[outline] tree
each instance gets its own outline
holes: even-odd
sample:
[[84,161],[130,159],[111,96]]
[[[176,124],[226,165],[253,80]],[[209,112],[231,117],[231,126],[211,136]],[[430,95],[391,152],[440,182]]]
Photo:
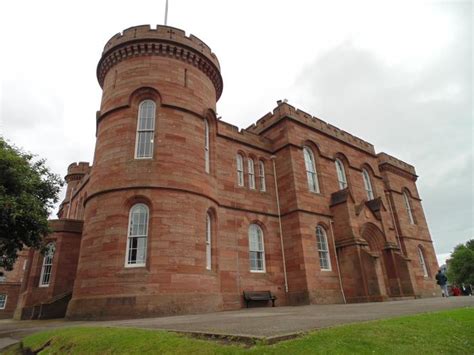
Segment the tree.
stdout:
[[466,244],[460,244],[456,246],[453,252],[449,261],[448,272],[448,278],[451,283],[462,284],[460,283],[470,284],[474,285],[474,239],[470,239]]
[[52,173],[46,165],[44,159],[35,159],[34,155],[26,153],[8,143],[0,136],[0,266],[10,271],[17,258],[18,254],[24,247],[41,248],[43,237],[50,232],[48,224],[48,217],[54,205],[58,200],[60,190],[63,184],[59,176]]

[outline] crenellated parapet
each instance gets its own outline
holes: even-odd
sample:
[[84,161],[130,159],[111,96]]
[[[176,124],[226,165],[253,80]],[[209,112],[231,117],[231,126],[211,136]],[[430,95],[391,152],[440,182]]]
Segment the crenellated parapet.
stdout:
[[380,171],[389,170],[395,173],[406,175],[412,180],[416,180],[417,176],[414,166],[411,165],[388,154],[382,152],[377,154]]
[[185,31],[172,27],[159,25],[156,29],[152,28],[148,25],[142,25],[128,28],[121,33],[114,35],[106,44],[97,68],[97,76],[99,83],[102,87],[107,73],[114,65],[130,57],[145,56],[160,56],[177,59],[183,61],[196,67],[209,77],[215,87],[217,100],[221,96],[223,88],[223,81],[220,72],[220,66],[217,57],[206,44],[194,35],[186,36]]
[[84,176],[90,172],[91,168],[90,164],[87,162],[80,162],[76,163],[73,163],[69,165],[67,170],[67,174],[65,177],[66,182],[69,183],[72,181],[77,180],[81,180]]
[[256,134],[260,134],[279,122],[284,119],[288,118],[296,121],[327,135],[335,138],[375,156],[375,151],[373,145],[347,132],[324,121],[290,105],[284,102],[279,101],[277,106],[272,113],[267,114],[246,129],[248,131]]
[[272,141],[265,137],[244,129],[240,129],[236,126],[221,120],[222,121],[218,121],[218,135],[224,136],[237,142],[245,144],[249,144],[260,149],[264,150],[271,151],[272,147]]

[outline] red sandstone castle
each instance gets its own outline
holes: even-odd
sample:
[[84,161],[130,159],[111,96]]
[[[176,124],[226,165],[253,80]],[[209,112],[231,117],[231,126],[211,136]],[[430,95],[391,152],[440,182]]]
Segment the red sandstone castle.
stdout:
[[171,27],[137,26],[115,35],[107,42],[97,68],[97,76],[104,93],[97,117],[94,163],[73,163],[68,167],[66,196],[60,207],[57,220],[51,220],[52,234],[47,236],[48,252],[43,255],[34,249],[23,252],[12,272],[4,272],[0,288],[0,314],[21,319],[64,317],[72,318],[140,317],[244,308],[243,290],[268,290],[278,297],[277,305],[380,301],[400,298],[432,296],[438,292],[433,278],[438,266],[416,185],[417,176],[414,167],[384,153],[376,154],[373,145],[283,102],[251,126],[242,130],[216,117],[216,103],[224,89],[219,62],[208,46],[198,38]]

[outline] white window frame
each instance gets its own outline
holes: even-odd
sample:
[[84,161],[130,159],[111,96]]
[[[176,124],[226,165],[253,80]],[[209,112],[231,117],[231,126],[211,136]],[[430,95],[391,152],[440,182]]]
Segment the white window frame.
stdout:
[[6,294],[0,294],[0,310],[4,310],[6,308],[8,295]]
[[309,147],[305,146],[303,148],[303,154],[308,185],[308,189],[312,192],[319,193],[320,191],[318,177],[315,162],[314,155],[312,151]]
[[422,248],[418,246],[418,252],[420,264],[422,268],[424,277],[428,277],[429,276],[428,271],[425,260]]
[[338,158],[336,158],[335,163],[338,180],[340,190],[344,189],[348,187],[347,179],[343,162]]
[[410,202],[408,195],[406,191],[403,191],[403,197],[406,210],[409,218],[410,224],[415,224],[415,220],[414,219],[412,210]]
[[237,172],[237,180],[238,186],[244,187],[244,174],[243,161],[243,157],[239,152],[236,156]]
[[[134,205],[130,208],[129,217],[127,236],[126,250],[125,261],[125,267],[129,268],[140,267],[145,267],[147,258],[148,237],[149,217],[149,209],[147,205],[142,203],[139,203]],[[145,210],[146,214],[145,224],[146,223],[144,230],[146,234],[141,234],[131,235],[132,231],[132,220],[133,214],[135,209],[141,208],[142,206]],[[130,256],[131,243],[131,239],[138,239],[140,238],[145,240],[143,255],[143,262],[130,262],[129,258]]]
[[52,242],[47,245],[45,255],[44,254],[41,270],[39,283],[39,287],[49,287],[51,280],[52,270],[55,251],[55,244]]
[[374,199],[374,194],[370,178],[370,176],[367,170],[364,168],[363,170],[362,168],[362,173],[364,184],[365,189],[367,194],[367,197],[369,201]]
[[254,190],[256,188],[255,185],[255,175],[254,162],[252,158],[249,158],[248,161],[248,180],[249,188]]
[[[150,100],[143,100],[139,105],[138,115],[137,120],[137,125],[135,151],[135,159],[153,159],[154,143],[154,136],[156,116],[156,105],[154,101]],[[139,146],[140,138],[141,134],[145,134],[150,132],[152,136],[151,141],[151,150],[148,155],[139,155]],[[144,117],[144,106],[148,104],[152,104],[152,113],[151,117]],[[148,127],[145,129],[140,128],[141,124],[141,120],[145,120],[146,119],[151,119],[152,123],[152,127]]]
[[265,172],[265,166],[263,161],[261,160],[259,160],[259,178],[260,190],[261,192],[265,192],[266,191]]
[[328,240],[326,230],[319,224],[316,228],[316,239],[321,272],[322,271],[332,271],[331,259],[330,256]]
[[205,130],[205,144],[204,148],[205,160],[205,172],[209,174],[210,172],[210,135],[209,124],[207,120],[204,120]]
[[[266,271],[265,253],[264,242],[264,238],[263,231],[259,225],[254,223],[250,225],[248,230],[249,236],[249,260],[250,272],[255,273],[265,273]],[[261,269],[252,267],[252,253],[256,253],[256,260],[261,262],[262,267]],[[257,240],[253,242],[252,239],[257,237]]]
[[212,270],[212,218],[209,212],[206,215],[206,269],[208,270]]

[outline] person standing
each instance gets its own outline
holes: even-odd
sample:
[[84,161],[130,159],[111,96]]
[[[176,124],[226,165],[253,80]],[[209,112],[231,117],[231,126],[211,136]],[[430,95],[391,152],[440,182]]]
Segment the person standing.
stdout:
[[449,295],[447,287],[447,278],[445,274],[439,269],[438,272],[435,277],[437,281],[437,283],[440,287],[442,291],[442,296],[445,297],[449,297]]

